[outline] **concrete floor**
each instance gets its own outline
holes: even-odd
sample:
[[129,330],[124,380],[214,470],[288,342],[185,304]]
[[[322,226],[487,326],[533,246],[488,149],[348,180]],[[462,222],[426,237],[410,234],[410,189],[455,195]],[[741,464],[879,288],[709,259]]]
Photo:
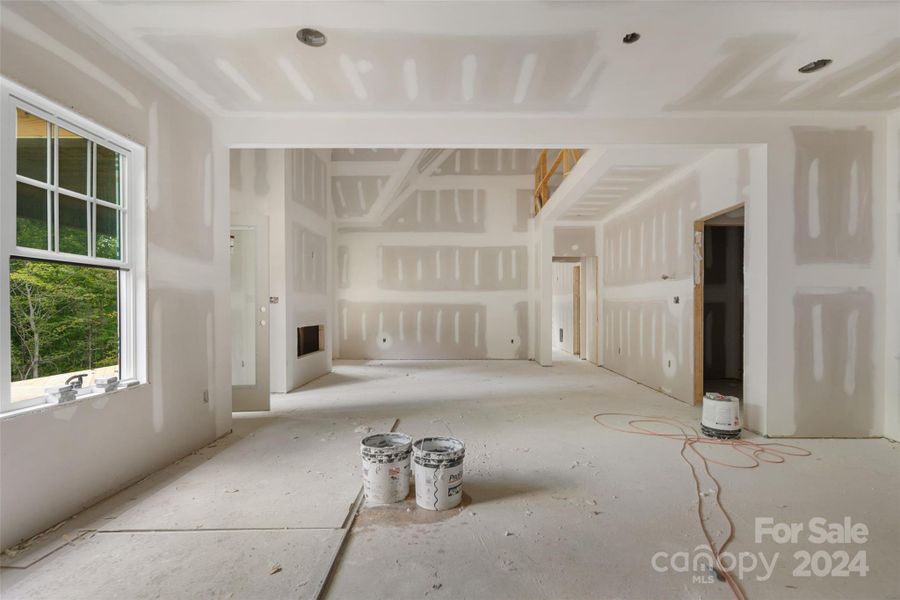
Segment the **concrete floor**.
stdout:
[[[680,459],[681,442],[612,432],[593,422],[597,412],[630,412],[677,417],[695,423],[698,410],[574,358],[559,355],[552,369],[518,361],[442,361],[338,362],[334,372],[296,393],[273,397],[273,412],[237,416],[233,434],[80,515],[17,556],[4,561],[30,567],[2,569],[2,598],[341,598],[729,598],[729,588],[703,572],[657,572],[650,563],[657,552],[689,552],[704,542],[697,520],[697,495],[688,466]],[[738,532],[729,550],[777,560],[770,576],[762,582],[762,566],[744,576],[743,586],[749,598],[900,598],[900,456],[897,444],[882,440],[800,440],[813,455],[750,469],[712,468]],[[412,500],[389,508],[362,508],[352,525],[350,519],[359,489],[358,441],[365,431],[390,428],[399,419],[396,429],[414,436],[451,434],[467,442],[464,506],[441,514],[417,510]],[[815,516],[835,523],[848,517],[869,527],[866,544],[814,545],[802,533],[797,543],[754,542],[754,518],[806,523]],[[795,577],[795,551],[866,552],[868,575]],[[726,525],[713,513],[706,520],[710,532],[721,537]]]

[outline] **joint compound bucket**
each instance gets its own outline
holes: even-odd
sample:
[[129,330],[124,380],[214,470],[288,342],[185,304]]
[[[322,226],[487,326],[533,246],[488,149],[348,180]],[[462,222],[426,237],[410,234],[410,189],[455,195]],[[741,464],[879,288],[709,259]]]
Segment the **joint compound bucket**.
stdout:
[[423,509],[439,511],[450,509],[459,505],[462,499],[463,465],[465,450],[463,442],[455,438],[443,437],[427,437],[416,441],[413,445],[413,456],[417,505]]
[[727,396],[716,393],[708,393],[704,395],[701,422],[701,429],[703,434],[709,437],[722,438],[736,438],[740,436],[741,431],[739,399],[733,396]]
[[381,433],[365,437],[361,443],[361,448],[364,494],[368,504],[389,504],[403,501],[409,493],[411,437],[402,433]]

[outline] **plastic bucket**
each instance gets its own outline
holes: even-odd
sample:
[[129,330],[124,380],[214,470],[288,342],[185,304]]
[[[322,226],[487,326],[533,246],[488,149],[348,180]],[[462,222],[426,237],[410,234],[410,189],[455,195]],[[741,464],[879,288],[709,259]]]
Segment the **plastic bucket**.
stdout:
[[365,437],[361,443],[361,450],[363,478],[363,486],[366,502],[370,504],[389,504],[403,501],[409,494],[411,437],[402,433],[380,433]]
[[421,508],[438,511],[450,509],[459,505],[462,499],[463,463],[465,448],[463,442],[455,438],[441,437],[427,437],[416,441],[413,445],[413,456],[416,492],[416,503]]
[[712,392],[704,394],[701,419],[701,432],[708,437],[721,438],[737,438],[741,435],[740,405],[739,398],[732,396],[727,396],[717,393]]

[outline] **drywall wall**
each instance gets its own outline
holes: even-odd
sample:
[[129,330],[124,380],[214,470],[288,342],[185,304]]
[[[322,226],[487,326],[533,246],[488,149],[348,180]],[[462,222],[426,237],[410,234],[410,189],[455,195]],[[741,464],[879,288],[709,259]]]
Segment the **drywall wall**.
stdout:
[[[884,334],[875,327],[884,304],[874,297],[886,287],[877,275],[884,260],[883,233],[872,228],[877,205],[885,211],[884,187],[879,200],[875,190],[881,171],[872,158],[877,149],[884,156],[884,128],[792,126],[791,131],[794,147],[794,260],[805,276],[793,289],[793,434],[798,435],[822,435],[855,436],[880,435],[883,430],[884,406],[882,370],[876,358],[884,348]],[[882,134],[876,145],[876,134]]]
[[135,68],[44,3],[2,3],[0,11],[0,74],[147,147],[147,202],[148,384],[97,399],[0,418],[0,464],[3,492],[0,502],[0,543],[4,548],[68,517],[98,499],[208,443],[231,429],[231,394],[229,345],[228,206],[214,200],[227,194],[227,154],[217,151],[210,120]]
[[748,200],[749,182],[740,165],[746,151],[714,150],[688,171],[680,173],[659,190],[635,199],[603,222],[604,249],[604,277],[601,287],[603,299],[603,365],[685,402],[693,402],[693,295],[694,273],[693,230],[696,219]]
[[[328,251],[331,241],[331,225],[328,213],[328,153],[309,150],[236,149],[231,151],[230,189],[232,213],[236,223],[246,214],[256,214],[268,219],[269,253],[269,279],[270,363],[270,388],[273,393],[286,393],[331,370],[331,340],[332,299]],[[325,325],[325,347],[318,352],[298,356],[298,328],[310,325]]]
[[[290,146],[302,139],[308,146],[489,146],[501,143],[509,147],[560,146],[605,147],[670,144],[745,146],[748,150],[749,194],[757,203],[748,216],[746,246],[748,254],[745,342],[745,421],[751,429],[773,436],[789,436],[798,433],[798,419],[807,420],[818,435],[882,435],[886,406],[897,400],[897,343],[885,345],[897,337],[897,327],[881,327],[896,315],[896,292],[888,296],[889,281],[897,280],[896,242],[896,216],[886,200],[896,185],[897,157],[887,152],[896,133],[896,116],[890,116],[893,129],[888,135],[888,116],[882,113],[793,113],[711,114],[696,111],[704,108],[681,106],[675,119],[666,110],[639,118],[622,119],[612,115],[556,115],[539,118],[524,114],[487,115],[461,114],[414,118],[409,115],[360,115],[348,120],[345,115],[234,117],[222,120],[222,140],[232,144]],[[797,204],[807,202],[795,189],[797,151],[793,127],[870,131],[872,136],[871,167],[856,172],[871,181],[872,254],[869,262],[798,262],[794,240]],[[873,338],[857,340],[872,347],[876,359],[872,371],[864,374],[872,380],[872,396],[863,402],[872,405],[873,423],[863,432],[849,430],[812,405],[796,412],[796,347],[811,347],[810,340],[796,340],[794,295],[798,290],[823,288],[870,290],[873,298]],[[542,365],[551,363],[550,314],[540,294],[534,294],[532,306],[534,356]],[[534,227],[531,239],[538,282],[551,280],[552,227]],[[893,314],[886,310],[887,298],[892,298]]]
[[574,273],[577,263],[565,262],[553,262],[552,331],[553,348],[573,354],[574,326]]
[[[450,153],[429,177],[420,178],[411,189],[403,191],[380,225],[361,227],[339,226],[335,244],[337,257],[336,316],[338,353],[341,358],[484,358],[527,359],[529,355],[530,278],[528,214],[533,178],[530,174],[533,151],[465,149]],[[377,189],[355,184],[355,205],[372,207]],[[337,213],[342,204],[333,192],[332,201]],[[348,162],[355,156],[341,150],[341,160]]]
[[[334,261],[331,257],[332,225],[328,210],[328,187],[330,152],[298,149],[285,151],[286,177],[288,194],[285,204],[285,249],[289,252],[287,261],[286,326],[286,378],[284,390],[288,392],[332,370],[332,335],[334,302],[332,274]],[[325,327],[324,346],[318,351],[298,357],[298,328],[321,324]]]

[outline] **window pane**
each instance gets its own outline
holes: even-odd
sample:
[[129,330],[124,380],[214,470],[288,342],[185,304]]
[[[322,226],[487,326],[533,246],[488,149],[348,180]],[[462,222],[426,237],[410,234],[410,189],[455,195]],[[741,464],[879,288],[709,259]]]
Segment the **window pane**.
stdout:
[[88,255],[88,241],[87,226],[88,218],[87,203],[79,199],[59,194],[59,251],[73,254]]
[[123,158],[119,153],[97,144],[97,167],[96,176],[97,178],[96,197],[103,200],[117,204],[121,203],[121,184],[122,176]]
[[[87,374],[84,385],[89,388],[95,377],[119,374],[118,270],[13,258],[10,262],[10,288],[12,402],[42,397],[47,386],[63,384],[72,374]],[[42,315],[39,319],[31,319],[32,314]]]
[[88,194],[88,182],[87,177],[89,144],[87,140],[76,134],[58,127],[59,147],[59,185],[66,189],[84,194]]
[[17,186],[16,233],[16,244],[21,247],[48,249],[48,237],[47,190],[19,182]]
[[119,211],[108,207],[96,205],[96,243],[95,252],[97,257],[117,260],[121,258],[121,240]]
[[47,145],[47,122],[20,109],[17,109],[16,142],[16,169],[18,174],[38,181],[47,182],[48,150]]

